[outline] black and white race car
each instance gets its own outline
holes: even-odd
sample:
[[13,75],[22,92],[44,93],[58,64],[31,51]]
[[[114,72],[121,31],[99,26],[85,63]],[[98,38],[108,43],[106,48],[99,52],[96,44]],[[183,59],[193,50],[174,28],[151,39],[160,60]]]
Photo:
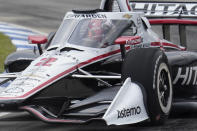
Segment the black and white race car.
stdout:
[[57,123],[85,123],[94,120],[102,121],[109,125],[120,125],[131,124],[145,121],[149,121],[154,124],[163,124],[168,117],[173,103],[180,101],[184,101],[195,100],[197,92],[196,87],[196,69],[197,53],[186,51],[186,48],[161,38],[152,31],[149,21],[144,17],[143,13],[127,12],[103,12],[103,10],[94,10],[90,11],[75,11],[67,13],[60,27],[50,43],[49,47],[42,52],[40,45],[46,43],[47,39],[45,37],[29,36],[30,43],[38,45],[41,55],[33,61],[24,71],[17,73],[9,73],[0,75],[2,79],[1,84],[3,86],[7,85],[0,93],[0,111],[27,111],[46,122]]

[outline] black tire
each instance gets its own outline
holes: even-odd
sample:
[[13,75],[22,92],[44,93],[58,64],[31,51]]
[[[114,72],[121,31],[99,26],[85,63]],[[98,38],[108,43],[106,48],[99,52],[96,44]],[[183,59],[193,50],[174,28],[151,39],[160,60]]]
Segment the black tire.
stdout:
[[166,56],[160,49],[154,48],[143,48],[139,49],[134,49],[128,52],[122,66],[122,80],[124,81],[126,78],[131,77],[131,81],[139,83],[145,88],[146,94],[146,100],[147,110],[152,124],[155,125],[160,125],[164,123],[168,117],[171,109],[173,96],[173,91],[172,87],[171,74],[169,68],[168,61]]

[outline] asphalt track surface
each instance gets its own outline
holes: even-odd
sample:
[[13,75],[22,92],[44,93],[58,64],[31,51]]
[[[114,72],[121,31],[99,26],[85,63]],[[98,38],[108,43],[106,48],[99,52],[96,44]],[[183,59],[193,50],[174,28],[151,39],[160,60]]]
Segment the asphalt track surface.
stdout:
[[0,0],[0,21],[7,22],[9,22],[24,26],[30,27],[34,29],[36,29],[40,31],[47,32],[56,31],[60,24],[66,12],[75,9],[90,9],[99,8],[100,2],[100,0]]
[[[197,130],[197,104],[192,103],[188,105],[178,105],[173,108],[171,116],[165,125],[153,127],[146,123],[136,125],[124,126],[113,126],[107,127],[100,123],[91,123],[87,125],[78,125],[56,124],[50,124],[44,123],[33,117],[27,113],[13,113],[0,117],[0,131],[55,131],[101,131],[101,130],[105,131],[136,130],[148,130],[152,131],[153,130],[157,131],[170,130]],[[90,9],[99,7],[100,0],[0,0],[0,21],[7,22],[29,27],[48,33],[52,31],[56,31],[64,16],[65,12],[74,9]]]
[[175,115],[171,115],[171,116],[165,124],[166,125],[158,126],[152,126],[148,123],[137,124],[133,125],[119,126],[107,126],[102,123],[98,122],[94,122],[87,124],[83,125],[63,124],[54,124],[42,123],[44,122],[38,120],[32,116],[27,113],[14,113],[4,116],[0,118],[0,131],[102,131],[130,131],[134,130],[147,131],[172,131],[177,130],[175,131],[185,130],[183,131],[197,130],[197,105],[193,104],[186,106],[176,106],[176,109],[173,109],[173,114],[177,114]]

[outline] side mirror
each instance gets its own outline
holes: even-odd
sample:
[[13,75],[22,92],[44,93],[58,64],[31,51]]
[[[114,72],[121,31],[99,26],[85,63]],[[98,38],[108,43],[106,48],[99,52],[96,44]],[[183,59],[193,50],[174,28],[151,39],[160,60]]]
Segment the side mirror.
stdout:
[[41,44],[44,44],[48,42],[46,41],[48,41],[46,36],[41,36],[31,35],[33,36],[28,36],[28,40],[30,44],[37,44],[40,55],[43,53],[41,46]]
[[142,38],[139,36],[122,36],[118,38],[117,38],[114,43],[120,45],[120,48],[123,61],[124,60],[126,52],[125,45],[125,44],[130,45],[136,45],[141,43],[142,42]]
[[28,36],[28,40],[30,44],[44,44],[48,42],[46,41],[48,41],[46,36],[41,36],[31,35],[33,36]]
[[141,43],[142,42],[142,38],[139,36],[122,36],[120,37],[115,40],[115,44],[123,45],[127,44],[128,45],[136,45]]

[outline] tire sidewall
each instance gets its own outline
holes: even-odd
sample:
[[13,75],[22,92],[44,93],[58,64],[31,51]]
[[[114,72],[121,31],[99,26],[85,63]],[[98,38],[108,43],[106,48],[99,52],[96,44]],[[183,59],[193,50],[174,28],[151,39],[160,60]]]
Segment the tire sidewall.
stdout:
[[[167,58],[163,51],[159,49],[155,48],[144,48],[140,49],[134,49],[128,52],[122,66],[122,78],[123,82],[126,78],[131,77],[132,82],[140,83],[145,89],[146,94],[146,98],[145,105],[147,105],[147,111],[149,115],[151,122],[155,125],[162,124],[165,122],[169,115],[171,108],[172,103],[172,99],[170,101],[169,107],[168,111],[163,111],[159,101],[158,98],[158,87],[157,89],[158,84],[158,80],[159,70],[163,68],[167,70],[168,74],[168,76],[172,76],[171,75],[170,67],[169,67]],[[173,94],[171,77],[170,78],[170,83],[171,99],[172,97],[173,99]],[[165,65],[164,67],[160,65]]]
[[[153,90],[154,96],[155,98],[152,97],[151,99],[155,99],[155,101],[153,107],[149,107],[149,108],[154,108],[154,106],[158,108],[155,109],[157,110],[152,113],[152,115],[151,120],[155,123],[159,122],[157,123],[161,124],[164,123],[164,122],[168,117],[171,110],[173,97],[173,93],[172,84],[170,68],[168,64],[167,57],[163,54],[165,53],[158,53],[155,57],[153,61],[155,61],[155,65],[153,75]],[[170,85],[169,89],[170,91],[168,103],[167,107],[164,107],[159,97],[159,77],[162,70],[165,70],[167,72],[168,76],[169,85]],[[150,110],[152,109],[148,109]],[[161,55],[158,55],[159,54]]]

